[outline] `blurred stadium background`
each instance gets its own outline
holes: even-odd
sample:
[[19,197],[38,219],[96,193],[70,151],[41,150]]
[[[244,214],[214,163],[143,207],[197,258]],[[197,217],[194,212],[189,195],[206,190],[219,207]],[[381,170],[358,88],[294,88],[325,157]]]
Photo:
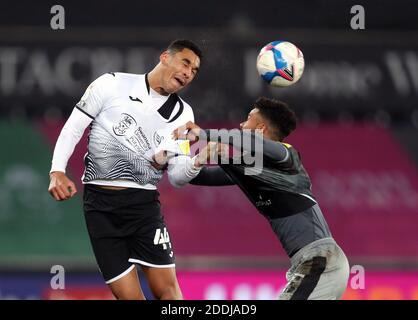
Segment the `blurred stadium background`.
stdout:
[[[199,76],[182,95],[194,108],[197,123],[208,126],[233,127],[243,120],[252,102],[260,94],[288,101],[300,117],[300,128],[287,140],[298,148],[313,181],[313,191],[319,200],[334,236],[346,253],[352,266],[359,265],[365,267],[365,288],[348,287],[344,299],[418,299],[418,49],[418,7],[414,1],[276,1],[216,1],[204,2],[139,0],[134,2],[100,1],[69,2],[29,1],[1,2],[0,7],[0,131],[1,135],[0,180],[0,299],[112,299],[97,270],[85,228],[80,195],[65,203],[56,203],[47,192],[52,149],[61,127],[89,83],[98,76],[109,71],[141,73],[149,71],[166,45],[175,38],[188,38],[200,43],[206,55]],[[263,217],[256,212],[237,188],[229,187],[211,189],[188,186],[181,190],[173,189],[165,179],[160,188],[162,207],[168,223],[177,258],[178,277],[186,299],[274,299],[285,283],[285,272],[289,265],[288,259]],[[255,65],[257,51],[269,41],[285,39],[298,45],[305,54],[306,66],[304,75],[297,85],[284,89],[268,88],[257,75]],[[70,162],[68,172],[79,183],[82,172],[86,140],[82,140]],[[65,6],[66,29],[55,31],[50,28],[51,8],[55,3]],[[50,285],[52,265],[62,265],[66,272],[66,290],[52,290]],[[352,30],[350,9],[356,3],[365,7],[366,30]]]

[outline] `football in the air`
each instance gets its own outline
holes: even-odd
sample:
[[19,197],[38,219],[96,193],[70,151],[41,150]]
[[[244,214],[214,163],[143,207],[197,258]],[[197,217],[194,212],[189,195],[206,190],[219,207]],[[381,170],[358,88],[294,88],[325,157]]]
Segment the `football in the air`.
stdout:
[[305,64],[302,51],[292,43],[285,41],[273,41],[262,48],[258,55],[256,64],[259,75],[269,84],[276,87],[284,87],[289,86],[297,82],[301,77],[303,73]]

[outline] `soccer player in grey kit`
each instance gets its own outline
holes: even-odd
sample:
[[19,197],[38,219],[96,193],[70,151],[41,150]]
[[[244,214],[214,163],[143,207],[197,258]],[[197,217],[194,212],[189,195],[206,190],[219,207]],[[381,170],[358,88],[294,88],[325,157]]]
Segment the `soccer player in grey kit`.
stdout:
[[[262,97],[257,100],[247,118],[240,126],[242,130],[231,131],[205,130],[190,122],[175,131],[173,136],[191,140],[204,139],[211,143],[208,148],[213,148],[213,142],[227,143],[239,152],[241,159],[250,152],[263,158],[262,168],[256,168],[256,164],[245,164],[245,161],[236,161],[228,154],[229,161],[220,161],[222,156],[217,157],[219,166],[211,167],[202,167],[199,175],[190,182],[190,184],[211,186],[238,185],[261,214],[266,217],[290,259],[291,267],[286,274],[287,284],[278,298],[282,300],[329,299],[340,299],[345,291],[349,275],[349,263],[344,253],[334,240],[319,206],[311,191],[311,181],[302,163],[298,151],[292,146],[282,141],[296,128],[296,117],[293,111],[283,102]],[[261,154],[257,154],[256,144],[262,145]],[[199,164],[203,166],[205,161],[200,160]],[[257,134],[254,130],[259,130],[262,134]],[[207,160],[204,156],[198,158]]]

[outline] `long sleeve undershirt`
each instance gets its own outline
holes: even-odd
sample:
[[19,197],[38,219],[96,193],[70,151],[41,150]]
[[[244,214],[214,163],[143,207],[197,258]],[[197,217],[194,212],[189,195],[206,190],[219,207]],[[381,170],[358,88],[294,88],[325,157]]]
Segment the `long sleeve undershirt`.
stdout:
[[[208,141],[221,142],[226,143],[238,150],[249,152],[251,152],[257,157],[256,151],[260,151],[255,148],[256,143],[263,146],[262,151],[263,160],[267,160],[273,163],[284,163],[289,160],[289,152],[285,146],[281,143],[265,138],[261,135],[257,134],[253,131],[231,130],[228,131],[224,130],[211,130],[207,129],[201,134],[200,138]],[[221,186],[234,185],[235,183],[225,172],[221,167],[215,166],[217,167],[204,167],[194,179],[189,182],[193,185],[216,186]]]
[[227,175],[223,169],[217,166],[212,167],[203,167],[198,175],[194,179],[189,182],[193,185],[214,186],[222,186],[235,185],[235,182]]
[[261,152],[264,160],[267,160],[273,163],[285,163],[289,158],[289,152],[285,146],[280,142],[265,138],[261,134],[257,134],[253,131],[245,130],[217,130],[210,129],[202,131],[201,137],[209,141],[226,143],[233,147],[237,150],[241,150],[246,152],[250,152],[257,156],[257,152],[259,152],[255,146],[257,144],[263,146]]

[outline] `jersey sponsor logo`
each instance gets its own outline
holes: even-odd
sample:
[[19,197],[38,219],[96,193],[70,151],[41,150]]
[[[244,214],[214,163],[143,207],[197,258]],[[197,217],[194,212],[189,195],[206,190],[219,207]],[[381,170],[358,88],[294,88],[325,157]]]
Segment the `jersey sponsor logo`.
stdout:
[[125,135],[129,128],[133,127],[131,126],[136,126],[137,124],[134,118],[128,114],[124,113],[122,113],[122,118],[118,123],[113,126],[113,130],[116,135],[121,136]]
[[140,126],[136,129],[134,133],[128,140],[134,147],[138,152],[143,153],[151,149],[151,146],[148,139]]

